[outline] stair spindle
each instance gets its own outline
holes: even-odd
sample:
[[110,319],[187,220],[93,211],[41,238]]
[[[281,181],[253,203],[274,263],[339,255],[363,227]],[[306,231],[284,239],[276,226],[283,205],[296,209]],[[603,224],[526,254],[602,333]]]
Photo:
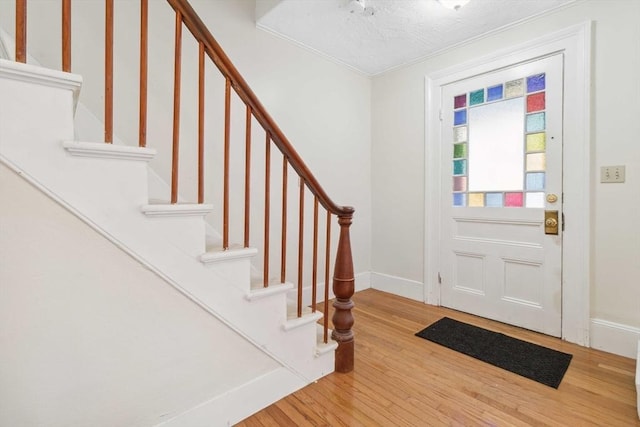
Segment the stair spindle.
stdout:
[[230,118],[231,92],[231,82],[229,78],[225,78],[225,94],[224,107],[225,111],[224,124],[224,146],[223,181],[223,250],[228,250],[229,246],[229,166],[230,144],[230,130],[231,122]]
[[318,251],[318,198],[314,196],[314,211],[313,216],[314,220],[313,231],[313,244],[312,267],[312,303],[311,301],[312,312],[315,313],[316,311],[317,295],[317,273]]
[[326,231],[325,254],[325,281],[323,309],[323,342],[328,344],[328,333],[329,311],[329,285],[330,263],[330,253],[331,245],[330,247],[331,233],[331,212],[327,210],[326,223]]
[[174,77],[173,121],[172,156],[171,202],[172,204],[176,204],[178,200],[178,184],[179,162],[179,143],[180,121],[180,108],[181,86],[181,63],[182,41],[182,15],[178,10],[175,20]]
[[139,141],[138,143],[140,147],[146,147],[147,121],[147,109],[148,89],[147,85],[148,75],[148,0],[141,0],[141,11],[140,42],[140,60],[139,107]]
[[251,144],[252,132],[251,128],[252,122],[252,111],[251,107],[247,105],[246,109],[245,138],[245,182],[244,217],[244,247],[248,249],[250,242],[250,177],[251,155]]
[[304,231],[304,194],[305,182],[301,177],[299,188],[299,219],[298,242],[298,271],[297,294],[297,317],[302,317],[302,302],[303,280],[303,253]]
[[67,72],[71,72],[71,0],[63,0],[62,3],[62,71]]
[[16,62],[26,63],[26,53],[27,49],[26,45],[27,41],[27,7],[26,0],[16,0],[16,15],[15,58]]
[[282,231],[281,240],[281,266],[280,283],[285,283],[286,279],[286,267],[287,245],[287,205],[288,193],[287,195],[288,187],[288,159],[283,155],[282,184],[282,218],[281,227]]
[[114,15],[114,0],[105,0],[105,113],[105,128],[104,132],[105,138],[105,142],[111,144],[113,141],[113,59]]
[[268,287],[269,277],[269,263],[270,241],[270,178],[271,174],[270,170],[271,162],[271,140],[268,132],[266,135],[265,158],[265,198],[264,205],[265,203],[264,222],[264,248],[263,271],[263,284],[265,288]]
[[204,44],[200,41],[199,46],[198,77],[198,203],[200,204],[204,203],[204,143],[205,121],[205,61],[205,53]]

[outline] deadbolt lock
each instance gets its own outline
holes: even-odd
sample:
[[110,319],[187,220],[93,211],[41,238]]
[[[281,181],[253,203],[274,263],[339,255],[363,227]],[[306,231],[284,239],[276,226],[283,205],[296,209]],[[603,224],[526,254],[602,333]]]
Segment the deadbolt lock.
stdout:
[[547,210],[545,213],[545,234],[552,235],[558,235],[559,227],[558,228],[559,223],[558,218],[558,211],[551,211]]
[[555,203],[558,199],[558,196],[555,194],[548,194],[546,197],[547,202],[551,203]]

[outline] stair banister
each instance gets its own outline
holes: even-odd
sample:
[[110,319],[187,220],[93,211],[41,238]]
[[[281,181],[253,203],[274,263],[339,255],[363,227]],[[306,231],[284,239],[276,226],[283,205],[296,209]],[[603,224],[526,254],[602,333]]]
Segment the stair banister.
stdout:
[[[204,54],[208,56],[225,78],[225,105],[223,233],[223,249],[229,249],[228,227],[229,217],[228,157],[229,149],[229,98],[231,87],[247,107],[245,193],[245,217],[249,215],[248,189],[251,135],[250,120],[253,116],[265,131],[267,147],[273,142],[283,155],[283,201],[281,264],[280,281],[285,282],[287,182],[287,169],[290,164],[300,177],[300,207],[298,273],[298,317],[302,316],[302,277],[304,197],[305,186],[314,197],[314,215],[312,301],[316,302],[317,282],[317,243],[318,203],[327,210],[325,278],[324,342],[327,342],[329,256],[331,215],[337,216],[340,229],[333,278],[333,290],[335,294],[332,337],[339,345],[336,354],[336,372],[350,372],[354,365],[354,337],[351,329],[354,322],[351,298],[354,292],[354,274],[349,231],[354,211],[353,207],[336,205],[329,197],[217,42],[187,0],[166,0],[176,13],[174,72],[173,150],[171,187],[171,203],[178,203],[178,158],[180,111],[180,86],[182,25],[186,26],[199,45],[198,120],[198,203],[203,203],[204,109]],[[112,143],[113,137],[113,58],[114,0],[105,0],[105,142]],[[141,0],[139,146],[146,147],[147,116],[148,0]],[[16,62],[26,62],[27,46],[27,0],[16,0]],[[71,0],[62,0],[62,71],[71,71]],[[265,213],[265,257],[264,284],[268,287],[269,243],[268,208]],[[265,206],[269,207],[269,174],[265,178]],[[244,246],[249,247],[249,228],[245,218]]]
[[349,206],[340,206],[334,203],[321,186],[280,129],[243,78],[187,0],[166,0],[181,17],[184,23],[196,40],[203,44],[207,54],[230,83],[240,98],[251,110],[255,117],[311,192],[328,211],[338,217],[340,228],[340,234],[334,270],[333,289],[336,299],[333,305],[335,309],[333,319],[334,329],[331,337],[340,344],[336,353],[336,372],[350,372],[354,365],[354,337],[351,328],[354,322],[351,310],[354,305],[351,299],[354,292],[354,278],[349,229],[352,222],[354,208]]

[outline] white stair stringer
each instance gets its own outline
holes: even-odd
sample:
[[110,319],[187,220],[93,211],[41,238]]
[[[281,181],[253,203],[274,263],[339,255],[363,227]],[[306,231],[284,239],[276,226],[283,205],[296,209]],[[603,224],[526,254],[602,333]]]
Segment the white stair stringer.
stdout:
[[[158,208],[149,204],[147,161],[155,154],[153,149],[72,142],[74,136],[73,113],[82,80],[79,76],[8,61],[0,60],[0,93],[4,94],[0,107],[0,160],[44,191],[51,197],[201,306],[221,320],[294,373],[301,380],[293,386],[291,392],[333,371],[333,352],[327,352],[318,357],[315,322],[288,331],[283,327],[287,321],[286,292],[275,292],[262,298],[247,298],[250,292],[229,282],[233,279],[205,266],[195,254],[201,246],[204,252],[204,228],[195,248],[176,241],[176,233],[165,229],[159,222],[175,220],[170,216],[161,214],[149,219],[146,215]],[[202,216],[188,214],[189,221],[203,221]],[[96,156],[89,151],[100,153]]]

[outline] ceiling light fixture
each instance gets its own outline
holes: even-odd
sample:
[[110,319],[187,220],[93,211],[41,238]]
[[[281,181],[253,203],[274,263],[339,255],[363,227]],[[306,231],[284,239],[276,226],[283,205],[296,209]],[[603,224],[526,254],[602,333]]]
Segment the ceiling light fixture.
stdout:
[[441,5],[449,9],[451,9],[457,11],[467,4],[470,0],[437,0]]

